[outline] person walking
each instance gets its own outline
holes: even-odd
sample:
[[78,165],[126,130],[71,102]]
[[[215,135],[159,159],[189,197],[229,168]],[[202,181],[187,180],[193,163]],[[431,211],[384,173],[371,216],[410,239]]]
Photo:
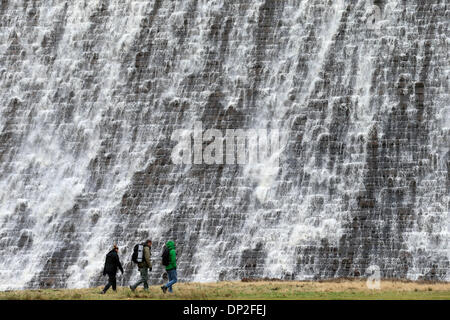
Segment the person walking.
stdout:
[[113,291],[116,291],[116,279],[117,269],[119,269],[123,275],[124,272],[118,255],[118,253],[119,249],[117,245],[114,245],[112,250],[106,255],[105,263],[103,271],[103,276],[108,275],[108,282],[104,288],[101,292],[101,294],[105,294],[110,287],[112,286]]
[[170,240],[166,243],[166,247],[163,253],[163,258],[162,256],[163,264],[165,267],[166,271],[168,275],[168,283],[165,285],[161,286],[163,293],[166,293],[167,289],[171,294],[173,292],[172,287],[177,281],[176,259],[175,242]]
[[151,248],[152,242],[151,240],[147,240],[143,245],[143,258],[141,262],[138,262],[138,269],[140,273],[140,278],[135,284],[130,286],[131,291],[135,291],[138,286],[143,283],[144,288],[147,292],[149,287],[148,282],[148,275],[149,271],[152,271],[151,254]]

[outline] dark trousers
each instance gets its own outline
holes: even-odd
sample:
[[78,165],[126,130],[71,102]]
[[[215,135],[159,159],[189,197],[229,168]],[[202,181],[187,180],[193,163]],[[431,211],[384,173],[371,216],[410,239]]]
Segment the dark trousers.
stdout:
[[143,283],[145,291],[146,289],[147,291],[149,286],[148,283],[148,274],[149,268],[145,268],[147,267],[143,268],[139,268],[140,275],[140,279],[133,285],[130,287],[132,287],[134,291],[139,285]]
[[116,290],[116,273],[108,273],[108,282],[106,286],[104,287],[103,291],[106,292],[112,285],[112,288],[115,292]]

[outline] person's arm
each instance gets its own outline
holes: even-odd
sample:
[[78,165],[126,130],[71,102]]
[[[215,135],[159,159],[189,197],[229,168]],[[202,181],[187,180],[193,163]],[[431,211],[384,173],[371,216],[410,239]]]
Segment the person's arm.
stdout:
[[122,266],[119,258],[117,254],[117,265],[122,274],[124,273],[123,268]]
[[147,264],[149,268],[152,268],[151,260],[150,257],[151,257],[150,248],[147,246],[145,246],[144,249],[144,257]]
[[103,272],[103,276],[106,275],[106,261],[107,261],[105,258],[105,262]]

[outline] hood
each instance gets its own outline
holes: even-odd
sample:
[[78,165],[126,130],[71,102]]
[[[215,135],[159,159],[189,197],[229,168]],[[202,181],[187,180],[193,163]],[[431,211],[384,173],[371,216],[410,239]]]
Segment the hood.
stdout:
[[175,249],[175,245],[174,241],[170,240],[166,243],[166,247],[171,250],[174,249]]

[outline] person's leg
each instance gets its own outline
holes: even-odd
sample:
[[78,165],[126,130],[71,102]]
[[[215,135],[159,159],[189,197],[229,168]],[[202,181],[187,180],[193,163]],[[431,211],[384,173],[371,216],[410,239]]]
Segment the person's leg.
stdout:
[[113,291],[116,291],[116,274],[110,274],[110,276],[109,274],[110,282],[112,286]]
[[142,281],[144,285],[144,290],[146,290],[147,291],[149,286],[148,283],[148,270],[147,268],[143,268],[141,272],[141,275]]
[[129,287],[133,290],[135,290],[143,281],[142,274],[142,270],[146,268],[141,268],[140,270],[139,268],[140,275],[140,279],[134,284]]
[[172,289],[172,285],[176,283],[177,281],[177,274],[176,269],[174,269],[167,272],[168,273],[169,281],[166,285],[166,288],[167,286],[169,292],[173,292]]
[[111,284],[109,280],[108,281],[108,282],[105,286],[102,292],[105,293],[106,293],[106,291],[110,288]]
[[[108,282],[104,288],[103,291],[105,294],[106,292],[113,284],[111,276],[111,274],[108,274]],[[114,290],[114,285],[113,288]]]
[[[165,281],[169,280],[169,275],[167,270],[163,275],[162,277],[164,282]],[[161,287],[162,290],[164,294],[165,294],[168,288],[167,288],[166,284],[163,284]]]

